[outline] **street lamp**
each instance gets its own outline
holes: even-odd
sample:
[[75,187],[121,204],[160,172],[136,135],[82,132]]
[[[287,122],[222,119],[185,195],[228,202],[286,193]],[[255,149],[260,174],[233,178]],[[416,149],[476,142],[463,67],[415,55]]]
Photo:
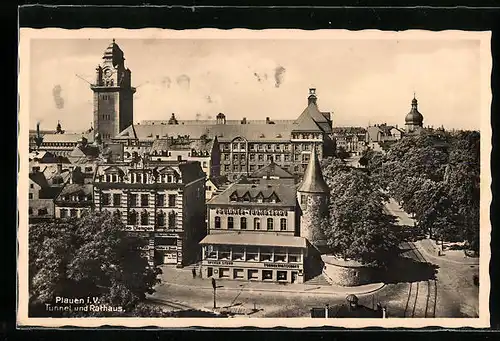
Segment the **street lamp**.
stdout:
[[211,283],[212,281],[213,293],[213,300],[214,298],[213,304],[213,308],[216,309],[216,282],[214,278],[212,276]]

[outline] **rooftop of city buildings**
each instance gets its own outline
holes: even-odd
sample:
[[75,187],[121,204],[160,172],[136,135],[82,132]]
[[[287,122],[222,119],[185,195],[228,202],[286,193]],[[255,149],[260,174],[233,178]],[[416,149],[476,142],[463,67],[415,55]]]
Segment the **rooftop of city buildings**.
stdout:
[[199,243],[202,245],[233,245],[244,246],[248,245],[259,246],[282,247],[307,248],[307,242],[305,238],[301,237],[292,236],[267,233],[237,233],[227,233],[209,234]]
[[218,195],[211,199],[208,203],[217,205],[221,204],[226,205],[247,205],[268,207],[277,206],[291,207],[296,205],[296,188],[288,182],[279,181],[281,182],[275,183],[266,182],[260,183],[253,182],[249,183],[241,183],[239,182],[231,185]]
[[200,136],[193,138],[187,134],[183,136],[179,135],[177,137],[171,136],[164,138],[155,139],[151,147],[150,152],[153,155],[160,154],[165,151],[172,150],[193,150],[199,152],[211,152],[215,141],[215,139],[210,139],[205,135]]

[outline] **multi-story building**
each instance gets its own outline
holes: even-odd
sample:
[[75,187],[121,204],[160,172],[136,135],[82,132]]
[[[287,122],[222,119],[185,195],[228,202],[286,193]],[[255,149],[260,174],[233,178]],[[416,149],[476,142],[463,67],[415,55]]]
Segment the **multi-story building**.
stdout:
[[395,142],[401,139],[404,133],[398,126],[387,125],[386,123],[382,124],[376,124],[372,126],[367,127],[366,132],[366,143],[370,146],[371,144],[378,143],[378,144]]
[[344,151],[355,155],[359,155],[361,153],[366,149],[366,129],[359,127],[334,127],[333,130],[333,135],[335,142],[337,151],[344,150]]
[[202,170],[199,162],[156,162],[140,159],[132,163],[106,164],[100,164],[97,168],[94,179],[94,202],[96,210],[108,210],[119,216],[129,232],[145,238],[149,240],[148,255],[150,261],[159,264],[174,264],[181,267],[196,261],[199,256],[199,250],[198,243],[204,236],[206,232],[205,223],[205,174]]
[[206,121],[199,120],[187,121],[178,120],[174,114],[168,121],[144,121],[139,124],[131,125],[115,137],[113,141],[122,143],[128,151],[133,151],[139,155],[147,153],[155,140],[181,136],[188,136],[195,141],[203,136],[213,139],[217,138],[221,153],[220,174],[228,176],[230,181],[234,181],[243,176],[247,176],[267,164],[272,160],[278,165],[293,174],[302,175],[307,166],[312,148],[320,146],[318,157],[334,155],[335,150],[332,133],[332,122],[331,113],[320,111],[317,104],[316,89],[310,89],[308,99],[308,105],[296,120],[287,120],[273,121],[268,117],[264,120],[227,120],[225,114],[219,113],[214,121],[210,120]]
[[71,171],[71,175],[68,182],[63,187],[59,194],[54,200],[55,208],[55,218],[80,218],[83,212],[93,210],[93,187],[92,183],[93,179],[93,173],[82,171],[81,167],[76,167]]

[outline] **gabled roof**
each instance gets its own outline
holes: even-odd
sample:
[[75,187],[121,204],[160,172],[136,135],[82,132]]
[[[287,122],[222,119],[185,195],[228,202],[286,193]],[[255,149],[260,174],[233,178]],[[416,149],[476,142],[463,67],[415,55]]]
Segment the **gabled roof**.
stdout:
[[261,168],[249,175],[249,178],[261,178],[269,176],[269,177],[286,178],[294,178],[294,176],[290,173],[284,169],[282,168],[273,161],[269,164]]
[[295,188],[287,183],[234,183],[208,202],[210,204],[232,204],[230,197],[236,194],[239,198],[243,198],[247,193],[253,198],[269,198],[274,194],[280,200],[276,203],[262,202],[264,203],[252,202],[248,203],[239,201],[235,204],[244,205],[248,204],[252,205],[269,206],[296,206],[296,193]]
[[331,132],[331,123],[327,119],[318,109],[317,104],[311,101],[299,117],[294,123],[293,131],[323,131],[329,133]]
[[50,186],[43,172],[31,172],[29,175],[29,179],[37,184],[42,188],[46,188]]
[[313,149],[310,160],[304,175],[303,181],[297,191],[311,193],[330,193],[330,190],[324,179],[321,171],[321,167],[315,149]]
[[309,113],[310,112],[306,109],[299,117],[294,123],[292,129],[294,131],[323,131],[313,119]]
[[93,185],[91,184],[77,184],[74,183],[70,184],[66,184],[62,190],[58,197],[58,199],[63,196],[68,195],[83,195],[87,196],[92,194],[93,192]]

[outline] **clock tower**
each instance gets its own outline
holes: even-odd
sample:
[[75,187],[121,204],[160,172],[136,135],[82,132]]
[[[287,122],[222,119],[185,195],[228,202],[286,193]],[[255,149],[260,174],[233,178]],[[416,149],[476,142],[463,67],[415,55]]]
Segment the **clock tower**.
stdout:
[[108,46],[104,53],[102,62],[96,69],[96,74],[95,83],[90,86],[93,92],[93,115],[94,129],[99,133],[102,138],[103,142],[107,142],[133,123],[133,95],[136,90],[131,84],[131,71],[125,67],[125,60],[123,52],[113,39],[112,43]]

